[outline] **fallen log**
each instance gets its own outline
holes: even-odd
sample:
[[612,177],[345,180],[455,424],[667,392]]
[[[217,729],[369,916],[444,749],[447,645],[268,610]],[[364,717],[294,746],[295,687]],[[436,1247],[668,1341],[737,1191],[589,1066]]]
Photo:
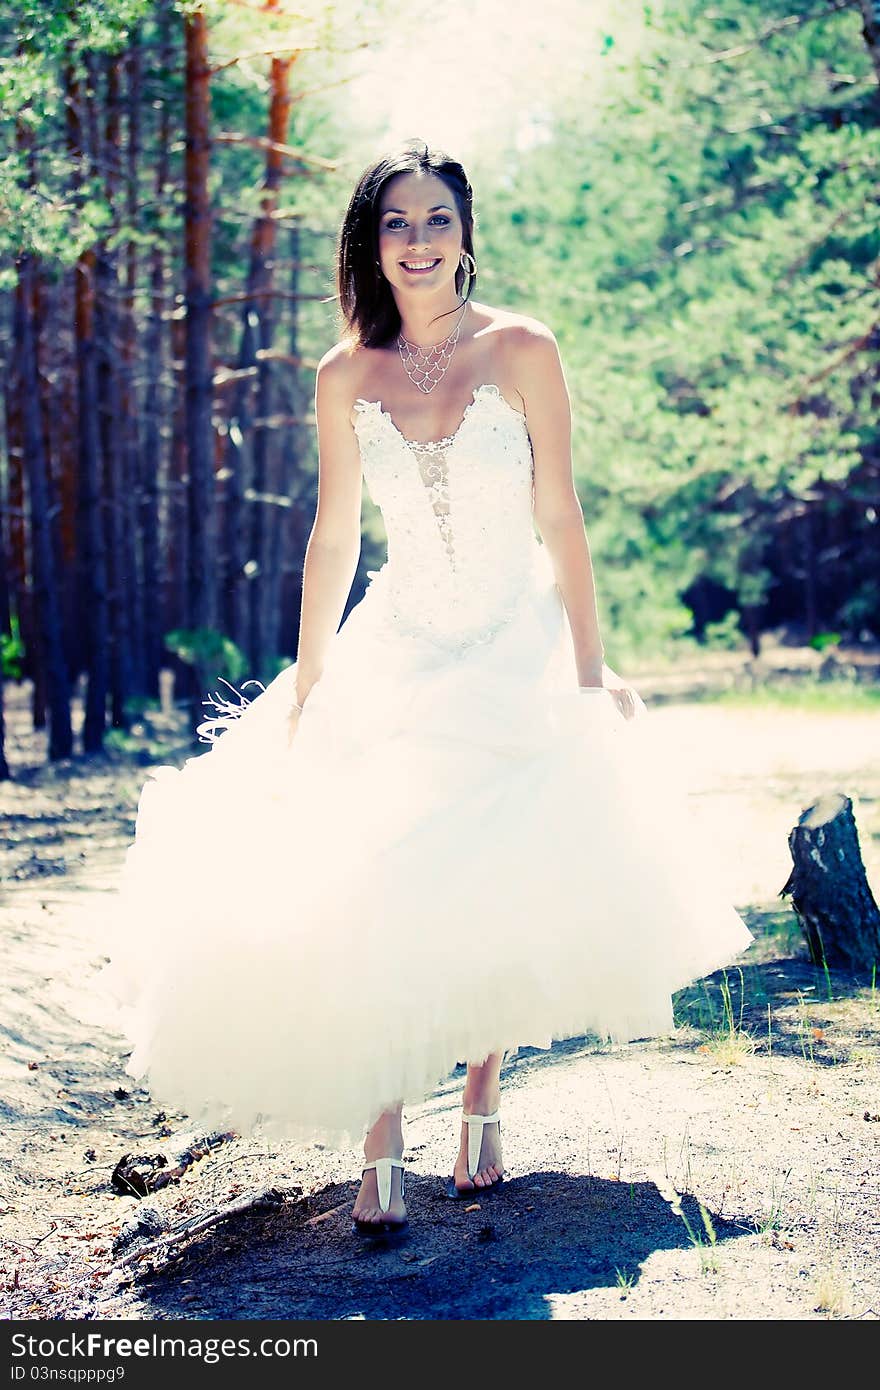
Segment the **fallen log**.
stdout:
[[838,793],[827,794],[803,812],[787,838],[794,866],[779,896],[790,896],[814,964],[871,971],[880,965],[880,911],[867,880],[850,798]]

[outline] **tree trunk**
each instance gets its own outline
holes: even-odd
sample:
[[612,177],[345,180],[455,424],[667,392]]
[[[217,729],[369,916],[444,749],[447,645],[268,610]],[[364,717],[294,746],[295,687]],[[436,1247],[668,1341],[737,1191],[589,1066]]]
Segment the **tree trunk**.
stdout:
[[20,377],[23,393],[24,449],[29,491],[33,576],[38,637],[47,683],[50,761],[69,757],[72,752],[69,681],[65,658],[61,614],[49,504],[49,487],[42,426],[36,351],[36,327],[32,318],[34,266],[32,256],[26,255],[19,260],[19,278],[15,300],[16,340],[20,354]]
[[[5,636],[11,633],[11,617],[7,579],[6,557],[2,525],[0,525],[0,632]],[[4,675],[0,669],[0,783],[10,778],[10,771],[6,757],[5,746],[4,687]]]
[[[260,350],[257,366],[252,488],[255,495],[252,511],[251,555],[257,566],[257,582],[250,586],[251,612],[252,670],[268,678],[270,662],[277,656],[279,623],[278,604],[280,585],[271,568],[278,560],[281,510],[274,500],[279,494],[276,435],[272,427],[272,366],[269,356],[274,334],[274,263],[277,239],[276,211],[283,174],[283,157],[278,150],[287,144],[290,110],[289,73],[298,53],[271,60],[269,128],[260,216],[253,230],[248,290],[256,296],[244,311],[257,317],[256,341]],[[278,8],[279,0],[266,0],[265,8],[270,11]]]
[[[308,455],[308,439],[305,423],[308,395],[298,361],[300,357],[298,299],[300,285],[301,235],[299,225],[293,224],[287,240],[290,250],[290,291],[288,327],[288,348],[291,364],[284,376],[284,400],[286,412],[293,422],[281,435],[280,450],[278,525],[273,528],[269,567],[269,580],[273,587],[272,607],[278,615],[278,627],[274,635],[277,651],[295,652],[301,602],[301,573],[308,528],[304,539],[301,524],[303,482],[302,477],[303,464]],[[283,566],[285,555],[297,577],[293,586],[284,582]]]
[[9,546],[7,575],[9,588],[10,633],[13,615],[17,621],[20,641],[26,646],[25,632],[26,626],[25,613],[28,602],[26,584],[28,571],[25,517],[26,507],[23,454],[22,392],[18,380],[18,364],[13,344],[9,365],[4,384],[7,468],[6,487],[6,514],[8,521]]
[[[188,626],[199,631],[216,631],[217,607],[217,575],[214,447],[212,417],[213,408],[211,239],[212,217],[208,187],[211,147],[210,70],[208,56],[208,28],[205,12],[201,9],[188,14],[185,21],[185,349],[185,428],[187,491],[187,580]],[[204,674],[197,665],[187,673],[186,682],[193,736],[204,712],[201,705]]]
[[[18,612],[23,652],[23,674],[32,680],[31,706],[33,727],[40,730],[46,726],[46,675],[42,658],[42,645],[33,582],[34,561],[28,535],[28,463],[26,442],[27,426],[26,414],[28,385],[25,376],[25,350],[17,335],[22,320],[13,311],[12,398],[16,405],[10,416],[12,426],[9,452],[12,562],[14,579],[18,588]],[[32,130],[24,121],[15,123],[17,148],[30,160],[33,148]],[[28,304],[27,313],[29,323],[31,310]]]
[[188,506],[189,484],[186,441],[187,421],[186,393],[185,340],[186,329],[184,318],[176,302],[170,325],[170,340],[174,386],[173,394],[168,523],[168,558],[167,569],[169,584],[168,620],[170,628],[192,626],[188,585]]
[[[157,236],[150,251],[150,312],[143,339],[143,359],[146,381],[144,400],[144,422],[139,520],[143,551],[142,571],[144,616],[144,681],[146,693],[153,698],[159,698],[166,596],[160,556],[160,498],[163,482],[167,475],[167,454],[160,422],[166,418],[170,404],[163,386],[166,367],[166,344],[165,315],[167,300],[165,281],[165,247]],[[157,207],[164,207],[168,192],[171,121],[169,103],[164,94],[160,93],[156,136],[155,195]],[[157,18],[159,37],[158,67],[163,75],[169,73],[173,61],[168,0],[163,0]]]
[[[121,321],[121,387],[122,473],[124,481],[125,530],[128,538],[128,628],[130,635],[131,679],[133,692],[141,696],[146,694],[144,577],[142,564],[143,544],[140,525],[143,485],[143,457],[140,446],[140,418],[135,381],[138,343],[135,305],[138,273],[138,244],[132,235],[126,245]],[[136,228],[139,218],[138,180],[141,139],[142,69],[139,31],[134,29],[125,58],[127,135],[125,182],[125,208],[128,228]]]
[[186,61],[185,256],[186,338],[186,428],[188,487],[188,579],[190,623],[195,628],[213,629],[216,624],[216,545],[214,531],[214,474],[212,428],[213,385],[211,355],[211,212],[208,188],[210,152],[210,75],[207,46],[208,36],[206,14],[201,10],[189,14],[185,22]]
[[75,339],[73,323],[71,287],[66,275],[58,283],[50,341],[53,345],[53,359],[51,365],[51,383],[54,387],[54,397],[51,402],[53,415],[53,448],[50,452],[55,461],[55,497],[59,512],[59,523],[56,529],[59,547],[59,569],[63,582],[62,603],[69,672],[77,675],[85,669],[87,658],[83,627],[81,622],[77,574],[78,556],[78,478],[79,432],[75,362]]
[[4,699],[3,681],[0,678],[0,782],[9,780],[10,776],[10,771],[5,752],[5,732]]
[[[241,650],[251,651],[249,616],[250,612],[249,585],[257,581],[249,577],[246,496],[249,480],[252,443],[250,432],[250,405],[251,383],[248,375],[241,375],[233,383],[224,452],[224,502],[223,523],[224,545],[224,579],[223,590],[225,629]],[[236,370],[245,373],[253,368],[256,354],[254,317],[247,307],[243,319]]]
[[[105,469],[104,482],[109,567],[109,615],[111,635],[110,675],[112,726],[125,729],[128,722],[126,703],[131,690],[131,661],[129,624],[130,542],[126,526],[128,509],[123,456],[122,407],[117,354],[119,326],[117,303],[119,284],[115,251],[111,251],[106,236],[97,243],[96,274],[96,318],[101,439]],[[114,207],[120,158],[119,143],[119,55],[111,55],[107,60],[107,115],[103,143],[96,146],[103,154],[106,198],[110,207]]]
[[759,623],[759,609],[752,605],[743,605],[741,612],[742,623],[745,629],[751,653],[753,658],[759,658],[761,649],[761,637]]
[[807,502],[802,517],[802,556],[804,592],[804,622],[807,642],[811,641],[816,635],[818,627],[816,592],[814,518],[811,505]]
[[[95,254],[91,247],[80,254],[74,273],[75,350],[78,399],[79,453],[78,496],[78,585],[80,621],[85,635],[87,688],[82,740],[84,753],[96,753],[103,748],[109,679],[108,658],[108,618],[106,556],[102,502],[102,464],[98,415],[97,354],[95,339]],[[72,63],[66,69],[67,138],[74,181],[74,196],[80,198],[85,150],[82,103],[85,95]]]
[[802,813],[788,840],[794,867],[779,896],[790,895],[814,963],[854,970],[871,970],[880,963],[880,914],[866,877],[850,798],[837,793],[826,795]]
[[63,416],[58,390],[58,378],[66,378],[66,352],[54,321],[53,308],[56,298],[51,292],[51,282],[41,261],[36,258],[32,265],[32,299],[31,320],[35,327],[34,347],[38,398],[40,402],[43,451],[46,464],[47,506],[51,522],[50,531],[53,548],[53,561],[60,606],[61,629],[63,634],[66,670],[70,673],[75,670],[76,651],[70,637],[70,625],[74,616],[69,607],[70,588],[62,539],[63,517],[63,475],[58,462],[60,455],[59,426]]
[[859,0],[859,4],[863,18],[863,25],[862,32],[879,84],[880,82],[880,6],[876,0]]

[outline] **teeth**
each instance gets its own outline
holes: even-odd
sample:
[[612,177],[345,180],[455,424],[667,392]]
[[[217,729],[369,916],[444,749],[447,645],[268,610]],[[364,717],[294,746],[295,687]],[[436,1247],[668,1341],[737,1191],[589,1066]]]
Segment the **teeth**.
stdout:
[[438,263],[438,258],[425,261],[415,261],[403,262],[405,268],[414,270],[427,269]]

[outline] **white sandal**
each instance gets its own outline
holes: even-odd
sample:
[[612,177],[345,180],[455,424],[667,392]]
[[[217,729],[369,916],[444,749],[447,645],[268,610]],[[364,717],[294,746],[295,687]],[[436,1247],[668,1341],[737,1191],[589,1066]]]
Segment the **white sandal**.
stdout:
[[[501,1128],[500,1111],[497,1110],[488,1115],[482,1115],[462,1113],[462,1120],[468,1127],[468,1158],[467,1162],[468,1176],[471,1182],[478,1170],[484,1126],[489,1123],[497,1122],[500,1136]],[[460,1189],[456,1186],[454,1174],[447,1183],[446,1193],[449,1198],[459,1200],[488,1192],[502,1185],[505,1179],[503,1175],[487,1186]]]
[[[362,1177],[370,1169],[376,1170],[379,1206],[383,1213],[388,1211],[391,1201],[392,1168],[396,1167],[401,1170],[401,1198],[405,1197],[404,1161],[389,1157],[384,1157],[365,1164],[362,1170]],[[352,1218],[353,1231],[360,1235],[369,1236],[382,1236],[399,1233],[408,1227],[408,1219],[373,1222]]]

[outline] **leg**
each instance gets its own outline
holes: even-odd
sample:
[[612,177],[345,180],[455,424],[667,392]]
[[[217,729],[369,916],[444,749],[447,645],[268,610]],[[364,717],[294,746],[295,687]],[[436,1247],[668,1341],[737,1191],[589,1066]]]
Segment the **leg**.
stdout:
[[[504,1175],[505,1170],[502,1163],[499,1127],[497,1121],[484,1126],[477,1170],[472,1180],[468,1177],[468,1127],[463,1121],[460,1148],[453,1175],[455,1186],[461,1192],[490,1187]],[[503,1058],[503,1051],[492,1052],[482,1063],[468,1065],[463,1097],[463,1110],[469,1114],[491,1114],[498,1108],[500,1101],[500,1070]]]
[[[375,1169],[369,1169],[364,1173],[352,1214],[354,1220],[366,1223],[400,1223],[405,1220],[406,1210],[401,1189],[402,1169],[392,1168],[391,1204],[383,1213],[379,1204],[377,1173]],[[384,1112],[368,1131],[364,1143],[364,1155],[367,1162],[384,1157],[402,1158],[403,1148],[402,1125],[402,1104]]]

